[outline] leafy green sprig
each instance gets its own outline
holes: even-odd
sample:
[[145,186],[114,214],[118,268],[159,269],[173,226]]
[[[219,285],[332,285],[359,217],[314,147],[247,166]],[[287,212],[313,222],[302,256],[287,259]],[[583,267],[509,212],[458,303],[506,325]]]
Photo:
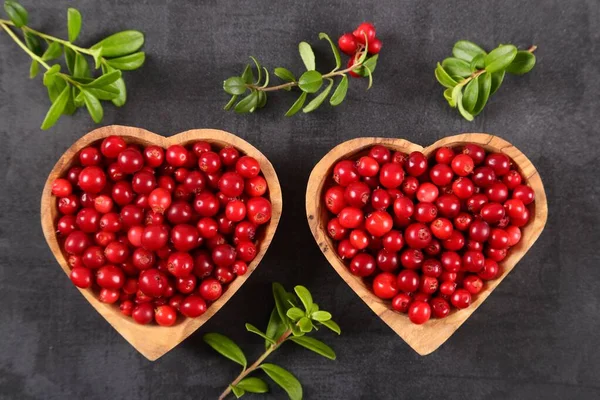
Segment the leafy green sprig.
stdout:
[[249,366],[244,353],[238,345],[226,336],[216,333],[210,333],[203,336],[204,341],[220,354],[242,366],[242,371],[221,394],[219,400],[225,399],[232,392],[238,399],[246,393],[264,393],[268,391],[268,384],[258,377],[248,377],[249,374],[259,369],[266,373],[273,381],[285,390],[291,400],[302,400],[302,386],[295,376],[281,367],[271,363],[264,363],[265,359],[287,341],[293,342],[331,360],[335,360],[336,356],[334,351],[329,346],[322,342],[306,335],[322,326],[326,327],[339,335],[341,331],[337,323],[333,321],[330,313],[319,308],[313,301],[311,293],[304,286],[296,286],[294,290],[295,294],[286,291],[280,283],[273,283],[273,294],[275,301],[275,307],[272,312],[265,333],[250,323],[245,324],[247,330],[259,336],[265,340],[265,351],[254,363]]
[[435,73],[436,79],[445,87],[444,96],[451,107],[457,108],[462,116],[470,122],[481,112],[487,103],[490,96],[496,92],[502,83],[506,72],[515,75],[522,75],[530,71],[536,63],[536,59],[533,53],[537,47],[532,45],[528,50],[519,50],[513,45],[500,45],[495,49],[488,53],[476,44],[462,39],[455,44],[452,51],[453,56],[445,59],[436,66]]
[[[11,20],[0,19],[0,27],[31,57],[30,78],[34,78],[39,74],[40,66],[44,68],[43,83],[47,88],[49,97],[52,104],[41,126],[45,130],[54,125],[62,115],[71,115],[80,107],[85,105],[94,122],[99,123],[103,118],[104,113],[101,101],[110,101],[117,107],[124,105],[127,97],[122,71],[134,70],[142,66],[145,60],[145,53],[139,50],[144,43],[144,37],[141,32],[130,30],[120,32],[107,37],[89,48],[80,47],[74,43],[79,36],[82,24],[82,17],[78,10],[69,7],[67,15],[68,41],[38,31],[28,26],[28,13],[22,5],[13,0],[6,0],[3,7]],[[61,72],[61,64],[50,65],[50,61],[58,60],[63,54],[68,73]],[[101,69],[101,75],[94,78],[86,56],[92,58],[96,70]],[[17,34],[20,29],[22,38]]]
[[[269,86],[270,78],[269,72],[254,57],[250,57],[256,68],[256,80],[251,64],[247,65],[242,75],[231,77],[224,81],[223,87],[226,93],[233,96],[224,108],[226,111],[232,108],[239,114],[251,113],[265,106],[267,102],[267,92],[282,90],[290,90],[296,87],[300,89],[301,94],[286,113],[285,116],[292,116],[301,110],[305,113],[312,112],[320,106],[330,94],[334,85],[334,78],[341,78],[338,85],[329,101],[332,106],[338,106],[345,98],[348,87],[348,74],[352,72],[362,77],[367,77],[369,81],[367,90],[372,87],[372,75],[376,67],[378,55],[368,56],[367,50],[368,42],[358,50],[355,61],[351,66],[345,69],[341,69],[341,59],[339,50],[329,36],[324,33],[320,33],[318,38],[328,41],[335,59],[336,65],[329,73],[322,73],[315,70],[315,56],[311,46],[306,42],[300,42],[299,47],[299,52],[307,71],[298,78],[288,69],[281,67],[275,68],[273,73],[285,83],[274,86]],[[324,83],[328,83],[325,88],[309,102],[305,105],[308,95],[317,93],[322,87]]]

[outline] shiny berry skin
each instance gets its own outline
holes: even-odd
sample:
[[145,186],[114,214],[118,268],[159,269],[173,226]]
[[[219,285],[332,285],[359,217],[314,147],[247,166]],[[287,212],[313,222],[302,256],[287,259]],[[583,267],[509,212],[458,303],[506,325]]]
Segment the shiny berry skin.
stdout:
[[77,229],[76,222],[76,217],[72,215],[63,215],[59,220],[57,224],[57,231],[60,235],[64,236],[68,235]]
[[212,259],[217,267],[227,267],[232,266],[236,259],[236,249],[230,245],[226,244],[222,244],[215,247],[212,252]]
[[225,214],[228,220],[235,222],[240,222],[245,218],[246,214],[246,208],[245,203],[239,200],[235,200],[228,203],[225,208]]
[[151,297],[158,297],[162,296],[165,290],[168,283],[166,276],[157,269],[152,268],[152,269],[145,270],[140,273],[138,283],[139,290],[144,294]]
[[170,145],[167,149],[165,153],[165,158],[168,164],[177,167],[182,167],[186,164],[188,156],[188,151],[183,146],[179,145]]
[[403,248],[404,244],[404,240],[401,232],[396,230],[392,230],[382,237],[382,244],[385,249],[391,252],[397,252]]
[[469,238],[475,241],[480,242],[486,242],[490,234],[490,228],[488,223],[482,220],[478,219],[473,221],[469,227]]
[[425,260],[422,267],[422,271],[423,275],[436,278],[440,277],[443,271],[441,262],[437,259],[433,258],[428,258],[430,259]]
[[99,222],[99,226],[102,231],[114,233],[118,232],[122,229],[123,225],[121,215],[113,212],[108,212],[110,213],[105,214],[101,217]]
[[118,241],[114,241],[109,243],[104,250],[104,254],[107,260],[112,263],[119,264],[125,262],[128,258],[130,253],[129,249],[127,245]]
[[62,178],[57,178],[53,183],[51,189],[53,195],[59,197],[65,197],[71,195],[73,190],[71,182],[69,180]]
[[[363,250],[367,248],[369,244],[369,235],[363,230],[359,229],[355,229],[350,232],[349,239],[351,245],[355,248],[359,250]],[[346,228],[341,227],[345,232]]]
[[434,204],[425,202],[421,202],[416,204],[414,216],[412,218],[418,222],[425,223],[429,223],[436,219],[438,213],[438,209]]
[[496,261],[486,257],[483,269],[477,273],[480,278],[484,280],[489,280],[496,279],[499,274],[499,267]]
[[432,183],[440,187],[449,185],[452,181],[454,174],[452,170],[448,165],[444,164],[437,164],[430,169],[429,174]]
[[374,294],[380,298],[385,299],[390,299],[397,295],[398,291],[397,280],[395,275],[389,272],[383,272],[374,277],[373,283],[373,290]]
[[464,235],[458,230],[454,230],[449,238],[443,241],[442,240],[442,245],[446,250],[455,251],[459,251],[464,247],[465,243]]
[[480,146],[476,144],[466,144],[464,148],[463,149],[462,153],[470,156],[474,162],[475,165],[479,165],[483,163],[486,154],[484,149]]
[[132,255],[132,262],[135,267],[139,270],[144,270],[152,268],[155,264],[156,260],[154,253],[150,251],[140,247],[135,249]]
[[79,155],[80,162],[82,166],[91,166],[98,165],[102,162],[102,157],[99,150],[93,147],[87,147],[82,149]]
[[154,251],[158,250],[166,245],[169,238],[169,229],[164,225],[152,225],[145,227],[141,237],[141,245],[148,250]]
[[427,160],[423,153],[417,151],[410,153],[406,161],[406,166],[405,164],[406,171],[410,176],[417,177],[423,175],[427,170]]
[[421,301],[415,301],[410,304],[408,314],[410,321],[415,324],[420,325],[426,323],[430,319],[431,315],[431,307],[428,303]]
[[485,259],[484,254],[478,251],[474,251],[468,250],[463,255],[462,266],[464,270],[471,272],[479,272],[483,268]]
[[518,199],[522,201],[526,205],[530,204],[534,201],[535,195],[534,191],[528,186],[522,184],[516,186],[513,191],[512,196],[513,199]]
[[191,274],[186,277],[177,278],[176,283],[176,287],[178,292],[184,294],[189,294],[193,292],[196,288],[197,282],[197,276]]
[[449,147],[442,147],[438,149],[437,148],[435,155],[435,159],[438,164],[444,164],[449,165],[454,157],[455,154],[453,149]]
[[403,267],[409,269],[420,269],[422,265],[424,260],[424,256],[422,251],[418,249],[406,249],[400,253],[400,261]]
[[347,207],[342,209],[338,215],[338,218],[341,226],[348,229],[354,229],[360,227],[363,222],[364,213],[359,209],[354,207]]
[[128,227],[137,226],[142,224],[144,220],[144,214],[142,209],[136,206],[132,205],[125,205],[121,210],[120,216],[123,226]]
[[358,43],[356,39],[353,34],[349,33],[344,33],[338,40],[338,46],[341,51],[347,55],[351,56],[355,54],[358,48]]
[[388,251],[382,248],[377,254],[376,262],[378,267],[381,271],[390,272],[394,271],[398,268],[399,264],[399,259],[397,253]]
[[504,230],[499,228],[492,228],[490,234],[488,241],[489,246],[493,249],[504,249],[508,248],[509,244],[509,237],[508,233]]
[[219,201],[216,196],[208,191],[205,191],[195,196],[193,203],[194,210],[202,217],[211,217],[217,214],[219,210],[220,206]]
[[374,159],[381,165],[391,161],[391,153],[389,149],[384,146],[380,145],[376,145],[372,147],[371,147],[369,151],[368,156],[369,156]]
[[100,230],[100,213],[93,208],[83,208],[77,213],[76,220],[77,225],[80,230],[86,233],[94,233]]
[[373,256],[369,254],[365,253],[360,253],[353,257],[349,265],[350,272],[356,276],[365,277],[370,275],[374,273],[376,268],[376,262]]
[[489,154],[485,160],[485,165],[493,169],[497,177],[502,176],[506,174],[510,171],[510,160],[505,154],[497,153]]
[[437,218],[431,223],[430,228],[432,234],[439,239],[444,240],[449,238],[452,234],[454,229],[453,225],[451,221],[445,218]]
[[268,186],[266,180],[261,176],[257,176],[247,180],[245,183],[245,193],[250,196],[255,197],[264,195],[267,191]]
[[380,167],[378,162],[373,158],[369,156],[363,156],[357,161],[356,166],[358,172],[361,176],[366,177],[372,177],[377,175],[379,171]]
[[460,212],[453,220],[454,228],[458,229],[460,231],[465,231],[469,228],[472,223],[474,219],[473,215],[469,213],[465,212]]
[[418,179],[412,176],[407,176],[404,180],[401,187],[402,188],[402,192],[407,196],[411,198],[413,198],[416,193],[418,189],[419,183]]
[[251,242],[247,241],[243,241],[238,243],[236,247],[237,258],[243,261],[248,263],[252,261],[256,256],[257,250],[255,245]]
[[190,254],[185,252],[176,252],[171,254],[168,258],[167,263],[167,268],[170,273],[174,276],[178,278],[184,278],[190,275],[194,268],[194,260]]
[[382,43],[378,38],[374,38],[373,40],[368,43],[368,53],[374,55],[374,54],[378,54],[381,50],[382,46]]
[[334,167],[333,174],[333,178],[337,184],[344,187],[348,186],[351,182],[357,182],[359,179],[359,174],[355,165],[352,161],[348,160],[344,160],[337,163]]
[[448,316],[450,312],[450,305],[447,301],[440,297],[436,297],[430,300],[430,304],[433,316],[436,318],[440,319],[444,318]]
[[219,266],[221,267],[217,267],[214,274],[217,280],[218,280],[223,284],[227,284],[234,280],[235,279],[235,275],[233,273],[231,268],[229,267],[225,267]]
[[454,157],[451,163],[451,167],[455,174],[463,177],[469,175],[473,171],[474,167],[474,161],[469,155],[463,154],[459,154]]
[[222,164],[226,166],[231,166],[235,165],[240,156],[239,151],[233,147],[230,146],[222,148],[219,152],[219,155],[221,159]]
[[522,234],[520,228],[516,226],[512,225],[514,226],[508,226],[505,230],[508,235],[508,244],[510,247],[514,246],[520,242]]
[[114,289],[119,289],[124,286],[125,280],[125,275],[122,269],[113,265],[107,265],[98,269],[96,273],[96,282],[99,286],[103,288]]
[[483,188],[487,188],[493,184],[496,180],[496,176],[492,168],[485,166],[476,168],[473,172],[472,180],[474,183],[476,185]]
[[404,236],[405,241],[408,246],[415,249],[422,249],[428,246],[431,241],[432,236],[431,232],[427,226],[421,223],[415,223],[410,225],[405,229]]
[[159,213],[163,213],[168,209],[172,202],[171,194],[168,190],[159,187],[151,191],[148,198],[148,204],[154,212]]
[[74,285],[78,287],[83,289],[91,287],[93,283],[93,274],[92,270],[84,267],[74,267],[71,271],[69,276]]
[[368,185],[363,182],[354,182],[349,184],[346,188],[344,192],[344,198],[347,204],[353,207],[361,208],[367,204],[370,198],[371,190]]
[[358,253],[358,249],[352,246],[352,245],[349,240],[350,239],[344,239],[338,243],[337,249],[337,253],[340,258],[345,259],[351,259]]
[[487,203],[489,202],[489,201],[488,197],[484,194],[475,194],[466,201],[467,210],[472,213],[476,214],[480,212],[482,207]]
[[171,229],[170,236],[173,246],[177,251],[182,252],[188,252],[198,246],[199,233],[195,226],[190,225],[186,224],[180,224],[175,226]]
[[409,198],[405,197],[400,197],[395,200],[393,207],[394,214],[398,217],[404,218],[408,218],[412,216],[414,212],[414,204]]
[[522,183],[522,178],[520,174],[516,171],[514,170],[510,170],[507,174],[502,177],[502,182],[506,185],[509,190],[513,190]]
[[505,210],[503,206],[498,203],[494,203],[490,202],[485,204],[481,209],[480,214],[484,221],[489,222],[487,223],[493,224],[498,223],[505,215]]
[[112,304],[118,301],[120,294],[119,290],[114,289],[102,288],[99,293],[98,300],[103,303]]
[[340,213],[343,208],[347,206],[345,198],[345,188],[341,186],[333,186],[326,191],[325,196],[325,205],[330,212],[336,215]]
[[419,288],[420,282],[420,278],[418,274],[414,270],[406,269],[400,272],[397,277],[397,286],[398,290],[406,293],[410,293],[414,292]]
[[450,297],[452,305],[459,309],[463,309],[468,307],[471,302],[471,293],[465,289],[456,289],[454,293]]
[[104,172],[100,167],[94,166],[88,166],[83,169],[79,175],[78,180],[78,185],[83,191],[94,194],[101,192],[104,188],[106,184],[106,176]]
[[461,203],[459,198],[452,194],[445,194],[440,196],[439,196],[435,203],[438,209],[438,215],[448,218],[454,218],[460,213]]
[[249,199],[246,203],[247,215],[247,219],[251,222],[257,225],[261,225],[267,223],[271,219],[272,209],[271,203],[266,198],[262,197],[254,197]]
[[208,174],[213,174],[217,172],[221,169],[221,164],[222,166],[221,160],[218,154],[212,151],[205,151],[198,156],[198,165],[200,170]]
[[381,166],[379,176],[379,180],[382,186],[388,189],[396,188],[400,186],[403,181],[405,176],[404,171],[400,165],[396,163],[390,162],[392,163],[387,163]]
[[491,247],[489,247],[485,249],[485,256],[497,262],[500,262],[506,258],[507,254],[507,250],[506,248],[502,249],[496,249],[490,246]]
[[132,148],[128,148],[119,154],[117,160],[118,164],[122,171],[126,174],[132,174],[142,169],[144,164],[144,158],[140,152]]
[[177,317],[177,313],[176,309],[170,306],[165,304],[157,307],[155,313],[155,320],[159,326],[172,326],[176,321]]
[[420,292],[423,293],[428,294],[432,294],[436,292],[438,288],[438,281],[435,277],[427,276],[423,276],[421,280],[420,288]]
[[393,221],[391,217],[387,212],[383,211],[375,211],[368,216],[365,221],[365,227],[368,232],[372,235],[376,237],[380,237],[385,235],[392,229],[393,225]]
[[152,304],[148,303],[142,303],[135,306],[131,314],[134,321],[141,325],[145,325],[151,322],[154,318],[154,310]]
[[133,191],[139,194],[149,194],[157,185],[155,175],[147,171],[142,170],[138,172],[133,175],[132,183],[132,187]]
[[260,172],[260,165],[258,161],[254,158],[250,156],[242,156],[236,163],[235,171],[243,178],[248,179],[256,177]]
[[89,237],[84,232],[80,231],[72,231],[67,237],[64,243],[64,250],[69,254],[81,255],[88,247],[90,247],[92,243]]
[[452,185],[452,190],[453,194],[457,196],[460,199],[464,200],[470,198],[475,192],[475,186],[472,181],[468,178],[464,177],[460,177],[454,181]]
[[118,136],[113,135],[105,138],[101,143],[100,150],[103,156],[113,159],[117,157],[120,153],[126,149],[127,145],[124,139]]
[[113,186],[111,195],[115,203],[120,206],[124,206],[131,203],[134,198],[134,193],[132,187],[130,183],[126,181],[118,181]]
[[442,281],[442,282],[439,287],[439,289],[440,293],[446,296],[449,296],[453,294],[456,289],[457,285],[456,282],[447,280],[448,281]]
[[221,177],[218,183],[218,187],[220,191],[224,194],[229,197],[238,197],[243,193],[244,189],[244,181],[242,177],[238,173],[232,172],[225,172]]
[[215,301],[221,297],[223,289],[222,288],[222,284],[218,280],[211,278],[203,280],[199,286],[198,294],[205,300],[210,301]]
[[391,196],[386,190],[382,189],[375,189],[371,194],[371,205],[374,209],[379,210],[384,210],[388,208],[391,204]]
[[232,271],[235,275],[240,276],[245,275],[248,269],[248,266],[246,262],[239,260],[237,260],[233,265],[231,268]]
[[500,182],[495,182],[487,188],[485,192],[487,196],[491,202],[504,203],[507,199],[509,194],[508,189],[504,183]]
[[392,301],[392,308],[396,311],[403,313],[407,313],[409,308],[411,301],[412,303],[412,299],[408,294],[404,293],[400,293],[394,297]]
[[433,203],[437,198],[439,194],[439,188],[432,183],[426,182],[421,184],[418,189],[416,195],[417,200],[421,202]]
[[207,308],[206,303],[204,299],[198,295],[192,294],[183,299],[179,307],[179,311],[185,316],[191,318],[195,318],[205,313]]
[[469,275],[464,278],[463,283],[463,287],[470,293],[474,295],[479,293],[482,291],[483,287],[483,282],[481,278],[476,275]]
[[362,22],[356,29],[352,34],[356,39],[358,43],[362,44],[366,44],[366,42],[370,43],[374,40],[376,36],[376,32],[375,28],[373,24],[368,22]]
[[131,316],[134,307],[134,303],[130,300],[125,300],[120,303],[119,308],[122,314],[126,316]]
[[461,269],[462,265],[462,260],[461,256],[457,253],[453,251],[442,252],[440,259],[442,265],[444,270],[448,272],[457,272]]

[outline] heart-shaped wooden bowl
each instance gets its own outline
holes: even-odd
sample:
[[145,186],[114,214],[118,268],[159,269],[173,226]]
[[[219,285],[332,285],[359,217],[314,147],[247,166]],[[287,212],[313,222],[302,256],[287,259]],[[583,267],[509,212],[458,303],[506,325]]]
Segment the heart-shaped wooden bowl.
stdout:
[[79,289],[83,295],[91,304],[128,342],[148,359],[154,361],[176,346],[210,319],[235,293],[243,285],[262,259],[273,238],[282,213],[282,199],[281,188],[275,170],[267,158],[253,146],[239,137],[221,130],[207,129],[190,130],[170,137],[161,136],[139,128],[114,125],[103,127],[90,132],[73,144],[60,158],[49,175],[44,188],[41,201],[41,221],[44,234],[48,244],[56,259],[67,275],[71,272],[66,257],[59,245],[56,232],[56,222],[58,218],[57,202],[51,193],[52,182],[63,175],[74,164],[80,150],[109,136],[116,135],[123,137],[127,142],[143,145],[157,145],[165,148],[173,144],[186,145],[199,140],[207,141],[216,147],[233,146],[242,153],[254,157],[259,161],[261,169],[269,187],[268,195],[272,205],[272,216],[270,222],[259,232],[256,257],[248,267],[248,272],[231,282],[220,298],[210,306],[204,314],[197,318],[185,318],[170,327],[163,327],[156,325],[139,325],[130,318],[122,315],[117,306],[101,303],[91,289]]
[[[434,351],[440,346],[456,331],[485,300],[515,266],[541,234],[547,219],[547,201],[541,178],[529,159],[510,143],[494,135],[479,133],[467,133],[444,138],[425,148],[403,139],[377,138],[360,138],[344,142],[327,153],[314,168],[309,179],[306,196],[306,209],[309,226],[318,245],[330,263],[342,278],[375,313],[412,347],[419,355],[426,355]],[[438,148],[445,146],[453,147],[463,145],[468,143],[477,143],[488,151],[501,152],[511,158],[528,185],[532,187],[535,193],[535,201],[532,205],[532,217],[528,224],[522,228],[522,240],[510,250],[508,256],[501,262],[502,274],[496,279],[486,283],[486,289],[476,296],[470,307],[452,313],[444,319],[433,319],[422,325],[412,324],[406,315],[392,311],[390,303],[376,297],[362,279],[351,274],[347,266],[337,254],[333,241],[326,232],[327,222],[330,217],[327,210],[323,205],[324,191],[333,183],[332,172],[334,165],[340,160],[349,158],[353,159],[366,154],[367,150],[377,143],[407,154],[414,151],[421,151],[428,157]]]

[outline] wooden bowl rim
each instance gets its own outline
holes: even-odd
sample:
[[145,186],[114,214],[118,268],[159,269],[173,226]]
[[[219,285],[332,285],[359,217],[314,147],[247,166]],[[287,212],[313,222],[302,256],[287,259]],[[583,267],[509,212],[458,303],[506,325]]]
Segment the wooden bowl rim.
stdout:
[[259,243],[256,258],[249,264],[247,273],[231,282],[227,289],[217,301],[210,305],[205,313],[197,318],[187,318],[170,327],[162,327],[154,324],[146,325],[139,325],[130,318],[123,316],[115,305],[101,303],[91,289],[78,289],[88,301],[109,323],[118,332],[137,350],[149,360],[154,361],[175,347],[199,328],[218,312],[246,281],[261,261],[272,241],[282,214],[282,198],[281,187],[273,165],[259,150],[246,141],[237,136],[225,131],[214,129],[194,129],[185,131],[169,137],[162,136],[141,128],[115,125],[95,129],[79,139],[64,152],[51,170],[44,187],[41,199],[41,222],[43,233],[52,252],[63,270],[68,276],[70,271],[67,260],[59,245],[55,227],[55,220],[57,215],[56,202],[51,193],[52,182],[66,172],[81,149],[111,135],[123,136],[127,142],[146,145],[152,144],[165,148],[172,144],[187,144],[194,141],[205,140],[221,147],[229,145],[258,160],[263,174],[269,186],[269,198],[272,204],[272,218],[262,233],[263,238]]
[[[540,235],[547,221],[548,212],[546,195],[540,175],[529,159],[517,148],[509,142],[495,135],[484,133],[464,133],[443,138],[426,147],[401,139],[374,137],[365,137],[348,140],[338,145],[328,152],[314,167],[309,178],[306,194],[306,210],[309,227],[319,247],[331,265],[342,278],[367,305],[420,355],[427,355],[434,351],[446,341],[471,315],[488,297],[527,252]],[[422,325],[413,325],[406,315],[391,310],[389,303],[378,298],[367,287],[362,279],[351,274],[345,264],[337,255],[332,241],[326,233],[326,225],[322,219],[323,214],[328,211],[323,208],[321,200],[325,186],[335,163],[342,159],[349,158],[374,145],[379,144],[408,154],[413,151],[422,151],[428,158],[436,148],[447,146],[454,147],[468,143],[476,143],[488,150],[504,153],[513,161],[523,175],[527,184],[534,189],[535,197],[533,217],[523,229],[523,237],[520,243],[512,249],[504,260],[499,263],[502,267],[502,275],[496,279],[486,283],[486,289],[478,295],[469,308],[454,312],[444,319],[433,319]]]

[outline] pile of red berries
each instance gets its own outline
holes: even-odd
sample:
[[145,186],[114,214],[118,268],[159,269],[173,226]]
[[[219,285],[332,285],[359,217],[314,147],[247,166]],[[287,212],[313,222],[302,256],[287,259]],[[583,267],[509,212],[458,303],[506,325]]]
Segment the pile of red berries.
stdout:
[[487,153],[480,145],[468,144],[459,148],[441,147],[429,161],[421,151],[408,154],[393,152],[381,145],[373,146],[366,155],[356,160],[344,160],[337,163],[333,170],[334,185],[326,191],[324,200],[327,209],[336,216],[328,220],[327,233],[337,244],[337,253],[343,260],[349,260],[348,267],[354,275],[367,278],[375,295],[383,299],[390,299],[392,309],[407,314],[414,324],[423,324],[433,316],[443,318],[449,315],[452,307],[463,309],[470,305],[472,298],[484,289],[484,281],[493,280],[501,274],[499,264],[507,255],[507,251],[521,240],[521,229],[530,219],[529,205],[534,201],[534,191],[523,182],[523,178],[506,155],[499,153]]
[[205,312],[208,304],[218,299],[231,281],[244,274],[257,252],[256,231],[271,219],[271,204],[266,197],[268,187],[257,160],[241,154],[233,146],[216,149],[206,142],[200,140],[187,148],[181,145],[172,145],[165,150],[157,146],[139,147],[116,135],[104,139],[99,146],[85,147],[79,154],[79,164],[70,168],[64,177],[53,181],[52,192],[57,198],[57,206],[60,216],[55,227],[71,268],[70,279],[79,288],[93,288],[99,290],[99,301],[106,303],[119,303],[121,312],[142,325],[155,320],[159,325],[168,326],[175,324],[179,313],[187,317],[197,317]]
[[[367,53],[373,55],[379,53],[382,47],[382,43],[376,36],[376,30],[372,23],[364,22],[359,25],[353,33],[344,33],[338,40],[338,46],[342,52],[350,56],[347,66],[349,68],[356,64],[356,62],[366,45],[367,47]],[[354,77],[359,77],[361,76],[352,71],[348,73]]]

